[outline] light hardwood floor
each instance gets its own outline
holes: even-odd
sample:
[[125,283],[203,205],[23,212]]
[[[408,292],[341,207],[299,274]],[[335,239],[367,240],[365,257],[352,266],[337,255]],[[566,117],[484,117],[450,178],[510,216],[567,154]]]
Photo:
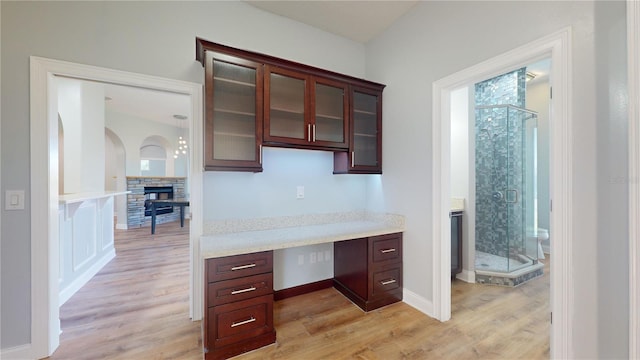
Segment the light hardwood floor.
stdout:
[[[274,318],[277,334],[276,344],[239,356],[238,360],[259,359],[544,359],[549,358],[549,267],[547,263],[544,276],[514,289],[454,281],[452,288],[452,320],[444,323],[432,319],[401,302],[366,314],[332,288],[276,302],[274,308]],[[150,236],[148,228],[116,232],[117,257],[61,308],[62,334],[60,347],[50,359],[202,359],[200,323],[188,320],[188,232],[174,223],[159,225],[156,235]]]

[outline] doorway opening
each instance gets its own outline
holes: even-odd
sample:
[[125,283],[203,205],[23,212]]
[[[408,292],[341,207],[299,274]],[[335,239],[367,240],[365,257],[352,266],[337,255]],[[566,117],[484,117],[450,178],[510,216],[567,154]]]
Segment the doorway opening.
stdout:
[[451,231],[449,214],[451,202],[451,95],[455,90],[547,58],[551,58],[551,77],[550,85],[553,89],[553,103],[550,114],[550,174],[550,195],[553,200],[553,211],[550,216],[551,228],[551,259],[554,269],[551,273],[551,309],[554,320],[551,326],[551,357],[571,358],[571,314],[568,308],[572,301],[573,291],[571,273],[571,205],[571,118],[570,86],[571,72],[570,52],[571,46],[571,29],[567,28],[437,81],[433,84],[433,183],[432,194],[434,202],[433,225],[434,300],[433,304],[434,316],[443,322],[451,318],[451,283],[450,279],[451,251]]
[[189,242],[190,252],[190,285],[190,317],[194,320],[201,320],[202,298],[201,272],[199,264],[199,237],[202,232],[202,170],[193,164],[201,164],[201,138],[193,134],[202,134],[202,85],[186,82],[36,57],[31,57],[31,137],[31,192],[32,196],[31,211],[31,272],[32,276],[31,289],[32,308],[31,315],[31,350],[34,358],[48,357],[58,347],[60,330],[58,293],[59,257],[58,188],[59,169],[57,160],[58,150],[58,116],[57,93],[54,84],[56,76],[102,83],[119,85],[185,95],[189,97],[189,111],[192,116],[188,134],[190,160],[187,167],[191,200],[190,209],[191,214]]

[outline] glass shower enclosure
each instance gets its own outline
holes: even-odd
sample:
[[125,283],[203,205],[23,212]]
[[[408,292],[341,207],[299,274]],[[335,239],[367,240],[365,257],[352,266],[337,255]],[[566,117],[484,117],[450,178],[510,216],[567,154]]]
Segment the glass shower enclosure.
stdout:
[[476,194],[476,270],[506,273],[521,269],[537,262],[537,239],[534,235],[537,229],[536,180],[536,171],[537,114],[532,111],[511,105],[476,106],[475,142]]

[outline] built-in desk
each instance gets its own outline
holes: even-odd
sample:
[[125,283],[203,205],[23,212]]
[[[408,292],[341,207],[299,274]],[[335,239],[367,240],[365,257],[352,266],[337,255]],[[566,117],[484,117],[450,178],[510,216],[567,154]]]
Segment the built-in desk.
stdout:
[[281,220],[261,219],[229,223],[221,222],[209,230],[222,232],[201,237],[201,254],[204,261],[205,287],[203,337],[206,359],[223,359],[276,342],[273,321],[273,250],[326,243],[334,243],[334,273],[333,286],[364,310],[368,311],[402,299],[402,233],[404,229],[404,218],[398,215],[357,212],[341,216],[289,218]]

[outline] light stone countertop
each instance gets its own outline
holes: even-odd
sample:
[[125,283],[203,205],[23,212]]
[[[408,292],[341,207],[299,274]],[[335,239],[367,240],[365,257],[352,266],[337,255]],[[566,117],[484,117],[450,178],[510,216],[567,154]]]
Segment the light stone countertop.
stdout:
[[465,206],[464,205],[464,198],[451,198],[451,210],[449,211],[453,212],[464,211]]
[[362,219],[350,219],[346,221],[330,223],[283,227],[268,229],[211,234],[201,236],[200,241],[201,258],[205,259],[251,253],[256,252],[281,249],[347,240],[380,235],[395,233],[404,231],[404,217],[398,222],[398,215],[388,215],[393,218],[391,222],[383,217],[366,216]]
[[59,204],[61,205],[84,202],[88,200],[92,200],[110,197],[115,196],[123,195],[131,193],[131,191],[97,191],[95,192],[72,193],[59,195]]

